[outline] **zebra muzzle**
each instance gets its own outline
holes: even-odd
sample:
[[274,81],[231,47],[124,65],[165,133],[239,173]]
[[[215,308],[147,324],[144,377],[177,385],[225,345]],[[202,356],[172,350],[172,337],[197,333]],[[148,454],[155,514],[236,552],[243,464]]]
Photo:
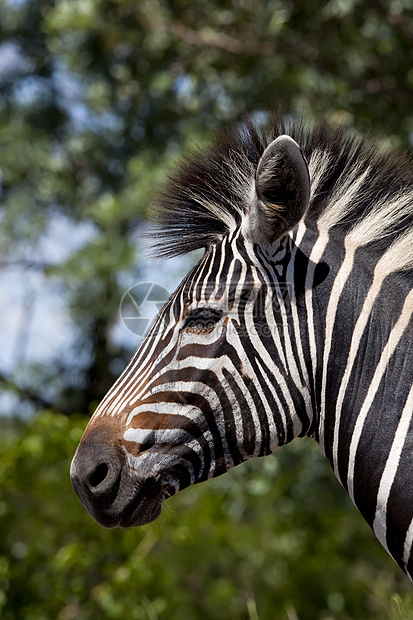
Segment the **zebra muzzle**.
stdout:
[[90,441],[86,439],[81,443],[73,459],[70,472],[73,487],[80,500],[89,513],[97,523],[107,528],[122,527],[129,527],[143,525],[157,518],[161,511],[161,504],[164,495],[159,477],[146,470],[144,465],[140,468],[139,472],[129,466],[124,452],[121,447],[115,446],[97,441]]

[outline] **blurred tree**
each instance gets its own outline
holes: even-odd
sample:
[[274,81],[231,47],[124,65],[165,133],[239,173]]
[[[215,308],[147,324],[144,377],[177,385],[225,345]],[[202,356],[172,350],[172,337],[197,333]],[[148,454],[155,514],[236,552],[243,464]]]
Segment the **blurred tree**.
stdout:
[[[28,363],[23,352],[27,330],[22,336],[21,365],[13,377],[3,371],[4,388],[13,388],[23,400],[53,405],[67,413],[77,410],[90,411],[105,392],[130,353],[113,342],[111,329],[123,289],[122,274],[136,272],[135,227],[145,217],[147,204],[173,154],[205,136],[210,128],[238,118],[247,110],[256,115],[280,106],[285,113],[324,114],[363,130],[386,131],[392,143],[407,146],[413,129],[413,6],[411,1],[332,0],[328,2],[272,0],[261,4],[259,12],[253,0],[211,2],[207,0],[165,2],[161,0],[58,0],[4,0],[0,6],[0,162],[2,183],[0,252],[2,265],[38,273],[45,282],[60,288],[77,330],[71,347],[63,347],[58,357],[41,364]],[[46,251],[39,260],[39,244],[56,220],[63,218],[73,250],[54,262]],[[86,226],[89,238],[76,244]]]
[[[0,364],[0,380],[5,390],[16,395],[16,413],[52,406],[67,415],[41,414],[24,423],[1,419],[0,444],[0,615],[6,619],[173,618],[289,619],[412,618],[413,603],[406,578],[377,543],[310,442],[302,440],[272,457],[246,464],[226,476],[190,490],[171,500],[161,520],[138,530],[106,532],[91,521],[70,489],[67,467],[86,421],[67,414],[91,412],[130,356],[130,347],[118,344],[113,332],[124,284],[139,280],[143,262],[136,250],[136,228],[147,216],[146,206],[176,154],[208,136],[212,128],[239,119],[246,110],[260,121],[269,108],[281,108],[285,114],[326,115],[332,120],[381,134],[393,145],[405,148],[413,141],[413,0],[332,0],[328,2],[276,0],[258,3],[252,0],[139,0],[3,0],[0,4],[0,258],[2,282],[13,282],[8,293],[12,301],[17,275],[23,273],[30,285],[11,365]],[[71,320],[72,334],[54,357],[39,361],[27,355],[31,320],[41,299],[52,290]],[[45,341],[53,339],[54,307],[49,300],[41,327]]]

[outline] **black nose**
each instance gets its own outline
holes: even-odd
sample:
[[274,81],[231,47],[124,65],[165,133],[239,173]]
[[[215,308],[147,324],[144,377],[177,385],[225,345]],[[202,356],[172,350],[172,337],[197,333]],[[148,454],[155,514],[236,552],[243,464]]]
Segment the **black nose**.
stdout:
[[117,523],[116,514],[110,508],[114,503],[118,495],[120,483],[124,466],[124,455],[121,449],[109,444],[86,440],[80,444],[71,465],[70,475],[73,487],[80,500],[91,515],[99,523],[107,527],[115,527]]

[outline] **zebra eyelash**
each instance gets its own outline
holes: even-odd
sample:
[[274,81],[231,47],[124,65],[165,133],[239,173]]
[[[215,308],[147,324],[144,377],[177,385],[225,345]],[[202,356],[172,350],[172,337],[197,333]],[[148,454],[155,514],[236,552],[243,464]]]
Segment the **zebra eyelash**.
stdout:
[[183,327],[184,330],[190,333],[202,334],[203,333],[210,333],[223,316],[223,312],[220,310],[208,307],[197,307],[192,310],[186,315]]

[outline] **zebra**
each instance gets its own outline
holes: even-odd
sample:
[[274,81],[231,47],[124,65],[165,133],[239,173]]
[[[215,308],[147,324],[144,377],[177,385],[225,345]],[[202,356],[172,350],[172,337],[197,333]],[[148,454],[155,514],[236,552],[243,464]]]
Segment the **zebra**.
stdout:
[[297,437],[310,436],[318,443],[338,479],[385,549],[413,580],[413,286],[413,178],[410,157],[384,149],[369,138],[323,120],[313,123],[274,116],[266,128],[247,118],[239,125],[217,134],[207,146],[181,160],[156,204],[156,220],[152,229],[157,256],[170,257],[202,248],[203,256],[183,280],[157,316],[130,363],[92,415],[71,464],[71,482],[82,503],[97,522],[106,528],[138,526],[158,518],[163,501],[186,487],[220,475],[249,458],[265,456]]

